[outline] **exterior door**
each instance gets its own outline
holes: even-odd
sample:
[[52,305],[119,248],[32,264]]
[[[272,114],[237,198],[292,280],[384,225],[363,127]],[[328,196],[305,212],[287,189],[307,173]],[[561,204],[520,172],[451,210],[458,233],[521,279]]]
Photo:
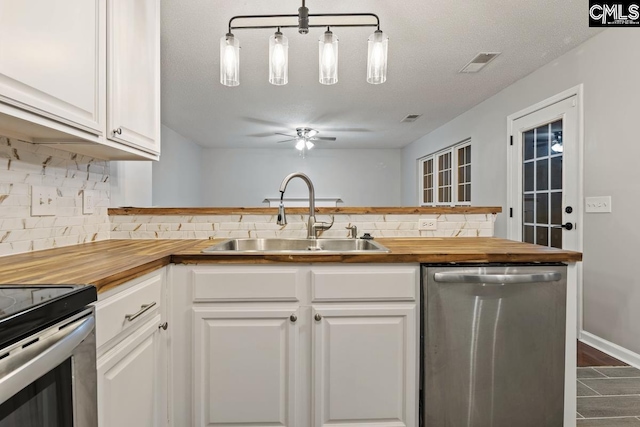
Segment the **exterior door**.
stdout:
[[516,118],[510,122],[513,145],[510,146],[509,167],[509,199],[510,213],[509,238],[539,245],[572,250],[581,250],[581,215],[582,205],[580,197],[580,163],[578,123],[579,109],[577,95],[573,95],[527,114]]

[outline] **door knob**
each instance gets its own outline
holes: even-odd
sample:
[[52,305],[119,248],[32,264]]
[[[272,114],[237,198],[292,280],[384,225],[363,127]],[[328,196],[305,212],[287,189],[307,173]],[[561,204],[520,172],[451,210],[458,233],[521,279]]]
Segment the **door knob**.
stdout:
[[120,135],[122,134],[122,130],[119,126],[119,128],[113,130],[113,134],[116,135]]
[[169,323],[165,322],[161,324],[160,324],[158,328],[160,329],[167,330],[168,326],[168,324]]
[[290,317],[290,321],[295,323],[297,320],[297,316],[294,314],[293,313]]
[[565,224],[564,224],[552,226],[552,228],[563,228],[567,230],[572,230],[574,227],[572,223],[568,222]]
[[315,314],[314,318],[316,321],[320,321],[322,318],[322,316],[318,313],[316,314]]

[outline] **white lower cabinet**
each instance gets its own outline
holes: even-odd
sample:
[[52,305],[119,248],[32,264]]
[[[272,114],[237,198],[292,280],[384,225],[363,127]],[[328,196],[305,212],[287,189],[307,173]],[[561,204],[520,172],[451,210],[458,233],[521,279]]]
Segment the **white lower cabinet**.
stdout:
[[198,307],[193,309],[194,323],[194,410],[196,426],[295,426],[295,411],[298,347],[297,311],[265,308],[227,309]]
[[167,382],[168,376],[166,328],[165,317],[165,269],[160,269],[124,284],[99,296],[96,306],[97,369],[98,413],[98,427],[166,427],[168,422],[167,405]]
[[120,343],[99,360],[97,367],[98,383],[98,410],[100,427],[159,427],[166,424],[162,403],[163,378],[166,374],[166,369],[161,362],[161,333],[158,326],[161,320],[160,315],[157,315]]
[[417,372],[416,367],[416,305],[369,304],[365,306],[342,308],[325,308],[314,305],[313,336],[313,381],[314,427],[343,425],[354,426],[378,426],[383,427],[415,425]]
[[177,265],[170,267],[170,318],[171,327],[170,422],[173,427],[260,427],[273,426],[304,427],[345,426],[417,427],[418,365],[418,309],[419,269],[417,265],[388,265],[328,266],[311,264],[299,266]]

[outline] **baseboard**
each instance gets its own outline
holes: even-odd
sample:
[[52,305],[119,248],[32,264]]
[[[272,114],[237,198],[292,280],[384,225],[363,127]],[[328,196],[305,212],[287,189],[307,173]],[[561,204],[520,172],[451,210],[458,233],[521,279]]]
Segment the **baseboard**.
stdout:
[[595,335],[585,331],[581,331],[579,339],[586,344],[612,356],[630,365],[640,369],[640,354],[635,353],[614,343],[608,341]]

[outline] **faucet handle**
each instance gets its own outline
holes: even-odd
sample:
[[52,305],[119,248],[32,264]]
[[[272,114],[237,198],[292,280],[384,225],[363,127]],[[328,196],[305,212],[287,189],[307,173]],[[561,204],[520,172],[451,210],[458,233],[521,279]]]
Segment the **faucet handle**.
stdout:
[[345,227],[345,229],[350,230],[350,238],[357,239],[357,226],[355,225],[350,225],[352,226]]

